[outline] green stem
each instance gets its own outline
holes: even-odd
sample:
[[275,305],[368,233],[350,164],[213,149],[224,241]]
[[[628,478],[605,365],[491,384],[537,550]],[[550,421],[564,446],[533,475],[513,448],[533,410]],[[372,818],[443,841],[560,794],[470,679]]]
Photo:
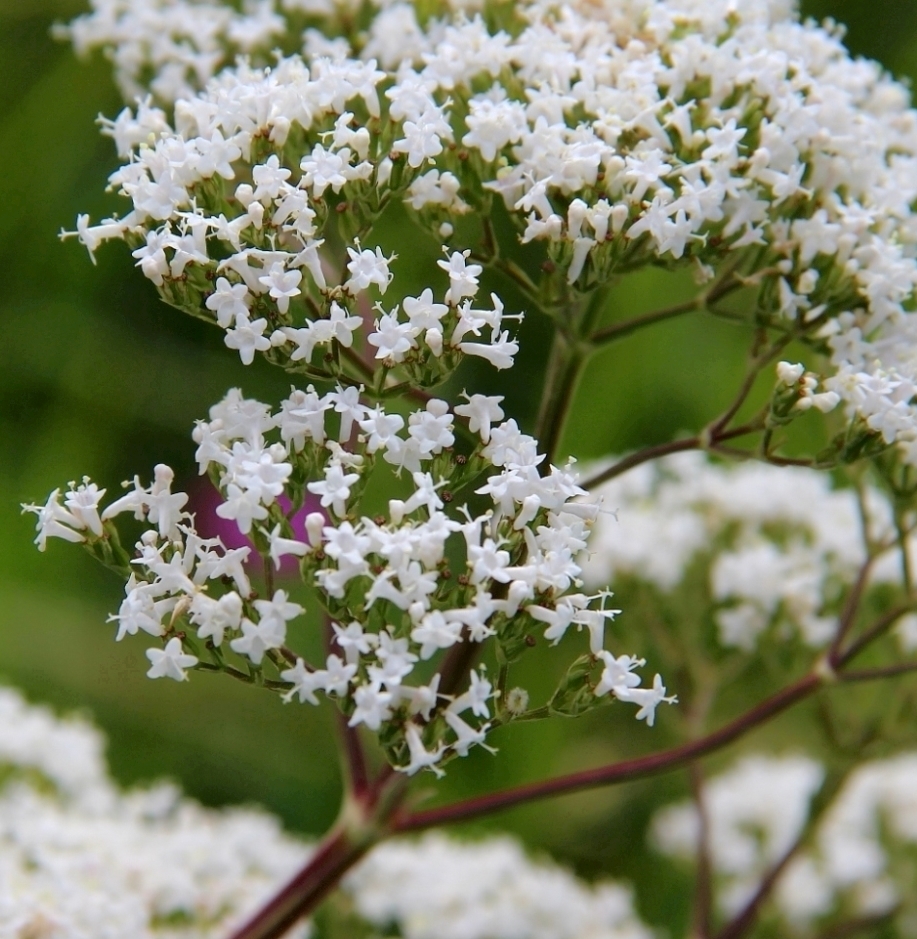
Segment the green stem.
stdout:
[[595,332],[590,338],[591,343],[597,346],[606,345],[623,338],[645,327],[695,311],[701,308],[698,297],[690,301],[670,307],[638,316],[628,320],[610,325]]
[[545,454],[544,469],[547,470],[557,454],[581,370],[588,354],[582,345],[558,328],[553,342],[548,365],[547,376],[536,423],[535,436]]

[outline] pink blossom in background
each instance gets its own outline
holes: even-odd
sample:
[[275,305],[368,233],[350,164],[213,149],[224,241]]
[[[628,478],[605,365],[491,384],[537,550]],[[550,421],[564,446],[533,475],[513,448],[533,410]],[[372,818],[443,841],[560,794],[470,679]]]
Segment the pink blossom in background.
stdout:
[[[195,516],[195,527],[198,534],[203,538],[219,537],[227,548],[249,547],[253,550],[247,563],[254,567],[260,567],[258,555],[250,538],[241,532],[234,520],[225,519],[217,514],[217,509],[224,501],[219,492],[207,478],[198,478],[187,487],[190,497],[188,508]],[[305,517],[311,512],[323,512],[317,497],[308,494],[304,505],[290,520],[295,538],[306,542]],[[289,555],[282,558],[278,575],[295,575],[298,571],[298,561],[295,556]],[[292,505],[286,495],[281,495],[277,501],[285,513],[289,513]]]

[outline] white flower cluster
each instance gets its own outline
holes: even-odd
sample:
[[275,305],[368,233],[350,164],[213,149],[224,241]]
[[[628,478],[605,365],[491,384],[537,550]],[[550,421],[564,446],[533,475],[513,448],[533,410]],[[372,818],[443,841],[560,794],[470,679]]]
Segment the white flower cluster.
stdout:
[[[908,462],[917,463],[917,368],[910,353],[917,335],[912,308],[916,277],[917,122],[906,91],[872,63],[852,60],[831,28],[799,23],[787,0],[637,0],[560,4],[534,2],[488,7],[492,30],[481,16],[445,13],[421,23],[412,4],[384,3],[364,33],[317,43],[265,70],[240,63],[217,74],[200,93],[176,99],[174,128],[149,102],[123,113],[109,128],[127,162],[111,179],[133,202],[128,216],[93,227],[81,218],[79,235],[90,250],[105,238],[124,237],[133,245],[138,262],[174,304],[200,312],[218,274],[234,294],[245,346],[266,349],[300,290],[319,308],[310,320],[332,316],[319,251],[324,223],[333,216],[351,235],[368,228],[386,201],[404,198],[431,230],[449,239],[459,215],[471,209],[488,216],[492,193],[502,197],[524,242],[544,242],[554,268],[583,291],[655,259],[694,262],[707,277],[731,254],[753,260],[744,282],[758,289],[758,321],[797,334],[832,359],[822,379],[870,434],[901,444]],[[110,1],[73,29],[79,45],[108,45],[116,61],[143,61],[168,101],[175,98],[174,55],[167,51],[156,62],[159,16],[199,15],[212,4],[160,3],[146,19],[129,3]],[[247,31],[253,45],[280,24],[268,3],[201,33]],[[426,327],[389,310],[377,331],[398,336],[384,348],[402,348]],[[214,73],[217,59],[188,43],[183,69],[204,79]],[[476,352],[504,361],[509,347],[495,311],[492,340]],[[446,332],[433,326],[432,358]],[[387,277],[380,257],[377,285]]]
[[[249,365],[258,351],[289,370],[325,377],[333,366],[313,359],[317,348],[333,360],[333,350],[351,349],[363,319],[355,312],[358,298],[370,289],[382,297],[393,280],[390,257],[360,242],[393,192],[406,196],[409,178],[426,157],[414,158],[409,139],[391,139],[391,124],[381,124],[379,85],[387,76],[372,61],[317,59],[310,69],[300,58],[284,59],[271,71],[256,70],[242,63],[221,75],[203,94],[177,103],[173,131],[161,110],[141,101],[136,114],[126,111],[105,127],[128,162],[111,177],[111,185],[133,201],[129,215],[94,227],[81,215],[77,234],[91,252],[106,238],[126,238],[133,246],[138,265],[169,302],[190,313],[213,320],[225,331],[225,342]],[[448,284],[439,302],[430,287],[387,308],[377,301],[374,328],[363,338],[384,368],[402,366],[414,381],[433,385],[454,369],[464,355],[477,355],[501,370],[511,366],[518,347],[506,328],[503,302],[492,294],[489,307],[475,308],[482,266],[468,260],[469,252],[444,248],[447,257],[438,263]],[[346,254],[337,270],[323,247],[335,225],[345,239]],[[390,151],[398,158],[399,185],[391,180],[396,172]],[[407,151],[410,168],[404,173],[400,151]]]
[[[793,845],[805,826],[812,798],[821,786],[824,774],[820,765],[807,757],[752,755],[741,759],[729,770],[706,781],[703,792],[705,813],[709,816],[709,840],[711,857],[719,879],[717,901],[726,913],[737,913],[754,893],[765,874]],[[681,803],[660,809],[651,821],[651,839],[657,849],[667,854],[693,858],[697,849],[699,832],[697,811],[690,803]]]
[[[906,753],[866,763],[854,770],[819,823],[813,840],[794,857],[777,883],[773,898],[776,909],[797,929],[844,909],[851,916],[876,915],[895,910],[901,901],[913,900],[915,887],[912,859],[917,840],[917,753]],[[747,902],[765,873],[794,845],[806,824],[812,799],[825,777],[821,765],[806,756],[751,756],[743,758],[731,769],[712,779],[705,788],[705,810],[710,820],[709,841],[714,870],[718,879],[718,900],[725,913],[735,913]],[[691,857],[696,850],[698,831],[697,812],[690,804],[665,807],[653,818],[652,837],[658,848],[668,854]]]
[[343,889],[352,895],[359,915],[380,926],[397,922],[403,939],[650,939],[652,932],[635,917],[630,891],[618,884],[600,884],[588,888],[564,870],[542,863],[533,863],[516,841],[505,837],[464,844],[439,833],[431,833],[416,842],[393,842],[379,846],[343,881]]
[[[435,398],[406,418],[364,404],[356,387],[319,394],[311,387],[293,391],[276,413],[233,390],[194,431],[201,473],[210,473],[225,499],[216,512],[252,536],[261,553],[276,565],[288,554],[301,558],[301,570],[333,622],[334,641],[323,667],[314,667],[287,649],[287,624],[305,612],[283,589],[266,598],[255,597],[245,566],[251,548],[226,549],[219,540],[197,536],[182,493],[171,493],[172,470],[160,465],[150,488],[135,480],[127,494],[101,509],[105,492],[86,480],[62,497],[56,489],[45,506],[26,506],[38,515],[38,547],[50,536],[89,543],[105,561],[116,533],[110,520],[128,511],[149,524],[130,560],[125,599],[117,616],[119,639],[142,632],[167,640],[164,649],[149,648],[149,676],[183,680],[189,667],[221,668],[231,652],[257,670],[271,664],[288,699],[318,704],[317,691],[337,699],[352,725],[398,737],[389,757],[407,774],[438,765],[446,754],[465,756],[471,746],[485,742],[495,691],[483,668],[472,672],[468,689],[440,688],[440,672],[418,685],[408,682],[416,666],[453,647],[495,639],[501,663],[513,661],[540,632],[556,645],[571,626],[588,631],[591,662],[603,665],[602,676],[587,694],[592,704],[607,696],[638,705],[637,716],[652,725],[657,705],[670,700],[658,674],[652,688],[642,688],[634,670],[644,662],[626,655],[617,657],[604,648],[605,623],[619,611],[605,608],[606,594],[582,594],[578,559],[598,510],[567,470],[544,466],[535,441],[504,416],[499,398],[473,394],[451,411],[446,402]],[[406,468],[411,479],[403,498],[389,500],[386,514],[358,516],[358,499],[373,469],[387,467],[394,474]],[[490,506],[476,515],[454,500],[458,489],[478,483],[474,492]],[[311,497],[322,507],[305,517],[306,541],[296,538],[289,519]],[[476,441],[470,456],[459,456],[453,450],[457,417]],[[288,498],[289,512],[280,507],[279,496]],[[227,578],[235,589],[216,589]],[[197,645],[180,629],[196,633]]]
[[[867,557],[862,515],[869,519],[871,544],[894,542],[890,505],[875,488],[864,488],[862,507],[855,489],[833,489],[829,477],[811,469],[750,463],[731,466],[715,463],[700,453],[684,453],[637,467],[593,491],[614,514],[602,513],[597,520],[587,557],[583,558],[584,579],[588,585],[619,583],[622,577],[634,578],[667,593],[678,587],[699,558],[704,558],[720,644],[751,651],[763,635],[798,635],[809,647],[823,646],[834,633],[842,599]],[[888,550],[874,563],[870,577],[871,584],[901,581],[901,559],[897,551]]]
[[85,55],[95,48],[103,48],[113,63],[116,79],[124,97],[129,100],[150,90],[161,100],[170,101],[193,94],[236,54],[268,49],[287,32],[287,20],[276,11],[274,0],[247,0],[243,14],[224,3],[202,0],[91,0],[92,12],[81,16],[68,25],[57,29],[58,36],[71,40],[78,54]]
[[[45,709],[26,704],[16,691],[0,690],[0,934],[49,939],[154,939],[205,939],[225,936],[309,858],[311,848],[283,834],[273,817],[248,809],[207,810],[165,785],[123,793],[113,786],[101,757],[104,743],[98,731],[82,721],[61,721]],[[515,841],[501,837],[467,845],[434,833],[416,842],[395,842],[377,847],[345,881],[342,890],[364,920],[382,930],[396,924],[405,939],[581,939],[648,939],[650,933],[635,916],[629,891],[615,884],[587,886],[559,867],[530,860]],[[304,923],[290,935],[306,937],[311,929]]]
[[[105,744],[98,731],[81,720],[61,721],[45,709],[29,705],[11,688],[0,691],[0,935],[17,937],[137,939],[201,939],[221,937],[248,916],[303,864],[309,849],[283,835],[275,819],[250,809],[222,812],[203,809],[166,784],[122,794],[111,782],[101,755]],[[305,937],[309,927],[300,927],[294,935]]]

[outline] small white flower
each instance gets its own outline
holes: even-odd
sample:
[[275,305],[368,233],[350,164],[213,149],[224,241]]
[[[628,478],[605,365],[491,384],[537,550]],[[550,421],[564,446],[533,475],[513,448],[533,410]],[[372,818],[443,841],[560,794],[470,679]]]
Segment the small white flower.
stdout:
[[266,275],[259,277],[259,283],[269,290],[269,294],[277,303],[279,311],[284,314],[288,312],[290,299],[303,293],[299,288],[303,276],[300,270],[295,270],[286,271],[283,263],[278,261],[272,264]]
[[319,701],[314,692],[323,688],[323,678],[317,673],[307,669],[302,658],[297,659],[294,667],[284,670],[280,674],[281,679],[292,683],[293,687],[283,695],[283,701],[290,702],[294,697],[298,697],[300,703],[307,702],[314,705],[318,705]]
[[355,708],[348,723],[351,728],[363,723],[369,730],[378,731],[383,722],[391,717],[392,694],[374,685],[362,685],[356,689],[353,696]]
[[225,329],[229,328],[235,322],[248,322],[249,314],[249,308],[245,301],[248,297],[248,289],[244,283],[232,284],[226,277],[219,277],[216,282],[216,288],[213,294],[206,299],[205,306],[216,314],[218,325]]
[[240,628],[243,610],[241,597],[235,592],[229,592],[218,599],[214,599],[199,591],[193,598],[190,609],[190,619],[198,628],[198,637],[203,640],[210,638],[215,646],[220,646],[227,631],[231,632]]
[[477,294],[479,277],[483,270],[482,265],[466,263],[471,251],[466,249],[462,252],[453,252],[450,256],[447,251],[448,260],[438,260],[436,264],[448,274],[450,283],[446,296],[446,302],[455,307],[465,297],[473,298]]
[[375,358],[379,360],[389,359],[396,363],[402,362],[407,354],[416,347],[415,338],[418,333],[418,329],[410,323],[399,323],[396,310],[391,313],[383,314],[376,322],[376,331],[367,336],[367,341],[376,348]]
[[469,395],[463,391],[462,395],[468,403],[463,405],[457,405],[454,409],[455,413],[468,419],[470,432],[479,434],[483,443],[487,444],[490,440],[491,425],[504,419],[504,413],[500,405],[504,396],[489,396],[478,394]]
[[181,641],[178,637],[172,637],[163,649],[150,648],[146,650],[146,656],[152,665],[146,673],[149,678],[156,678],[167,677],[177,681],[182,681],[187,679],[186,669],[194,667],[199,661],[197,657],[183,652]]
[[271,348],[271,340],[263,334],[268,324],[266,318],[260,318],[250,322],[243,319],[237,318],[235,327],[227,330],[224,339],[225,344],[228,348],[237,350],[243,364],[248,365],[252,364],[256,352],[265,352]]
[[379,247],[372,249],[360,249],[359,243],[356,250],[348,246],[347,252],[350,259],[346,265],[350,276],[344,284],[345,290],[354,295],[369,288],[370,285],[376,285],[381,294],[385,293],[393,277],[389,269],[389,265],[396,255],[386,258]]
[[333,512],[339,517],[343,517],[346,513],[346,503],[350,496],[351,488],[360,478],[359,473],[346,473],[341,463],[336,460],[330,460],[326,466],[323,480],[308,482],[307,487],[310,492],[321,497],[321,505],[326,508],[331,507]]

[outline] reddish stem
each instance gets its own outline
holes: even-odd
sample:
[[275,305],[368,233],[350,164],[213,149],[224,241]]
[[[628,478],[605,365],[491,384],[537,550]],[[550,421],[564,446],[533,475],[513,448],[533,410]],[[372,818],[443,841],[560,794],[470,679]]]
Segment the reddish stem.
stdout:
[[869,681],[896,677],[917,671],[917,662],[911,662],[879,668],[862,670],[845,671],[839,678],[844,682],[852,682]]
[[595,476],[585,481],[581,485],[588,490],[616,477],[641,464],[650,461],[675,453],[697,449],[701,444],[700,438],[695,436],[649,447],[631,454]]
[[[679,452],[701,449],[706,446],[701,436],[695,436],[648,447],[631,454],[596,475],[581,483],[582,487],[589,490],[628,471],[636,466]],[[711,434],[706,444],[710,448],[717,448],[720,441],[731,440],[757,432],[761,429],[756,423],[749,423],[736,428]],[[750,458],[754,455],[740,451],[743,458]]]
[[857,578],[847,598],[839,620],[838,630],[830,647],[828,659],[833,668],[840,663],[841,649],[844,642],[855,622],[863,592],[865,588],[874,558],[871,555],[861,567]]
[[341,749],[344,757],[344,771],[347,775],[350,790],[357,799],[364,799],[369,787],[367,767],[363,747],[356,728],[349,726],[347,716],[335,708]]
[[470,641],[468,637],[468,630],[464,628],[461,642],[457,643],[447,652],[440,670],[440,677],[439,694],[444,696],[457,694],[463,684],[468,678],[469,673],[482,650],[482,644]]
[[279,939],[304,916],[313,911],[324,898],[338,883],[343,874],[355,864],[372,846],[372,842],[353,842],[344,829],[336,829],[329,834],[303,869],[260,910],[246,923],[232,935],[231,939]]
[[759,885],[755,893],[740,913],[717,934],[715,939],[741,939],[756,923],[761,907],[769,897],[783,873],[802,847],[802,839],[798,839],[778,860],[767,873]]
[[[369,786],[366,760],[364,751],[357,728],[350,726],[346,715],[336,708],[335,717],[345,777],[345,788],[359,800],[364,799]],[[324,618],[325,640],[326,650],[330,653],[343,651],[337,643],[335,633],[330,619],[326,614]]]
[[[349,833],[345,827],[339,825],[328,835],[306,866],[260,911],[230,939],[279,939],[293,924],[312,911],[374,844],[391,834],[420,830],[445,823],[465,821],[541,798],[649,777],[686,765],[725,746],[813,694],[825,681],[888,677],[911,669],[910,664],[867,672],[836,673],[836,669],[849,662],[912,607],[894,608],[879,619],[831,663],[827,671],[817,668],[710,735],[666,751],[578,773],[516,787],[458,803],[413,814],[400,811],[408,780],[397,780],[402,785],[393,785],[395,772],[386,766],[377,778],[365,785],[363,798],[351,806],[361,815],[360,837]],[[474,657],[466,647],[450,665],[450,685],[469,669]]]
[[890,629],[898,619],[913,609],[912,605],[894,608],[878,618],[872,626],[852,643],[846,650],[831,661],[831,665],[836,669],[848,663],[858,655],[874,641]]
[[693,800],[697,812],[699,823],[697,850],[697,865],[695,886],[694,925],[693,935],[701,939],[710,939],[712,923],[713,893],[713,877],[710,844],[710,820],[704,793],[704,783],[699,763],[694,761],[688,768]]
[[769,698],[727,725],[704,738],[655,754],[551,779],[531,783],[441,807],[397,817],[392,830],[398,832],[415,831],[443,824],[469,820],[539,799],[643,778],[672,770],[725,746],[813,693],[822,683],[823,679],[812,672]]

